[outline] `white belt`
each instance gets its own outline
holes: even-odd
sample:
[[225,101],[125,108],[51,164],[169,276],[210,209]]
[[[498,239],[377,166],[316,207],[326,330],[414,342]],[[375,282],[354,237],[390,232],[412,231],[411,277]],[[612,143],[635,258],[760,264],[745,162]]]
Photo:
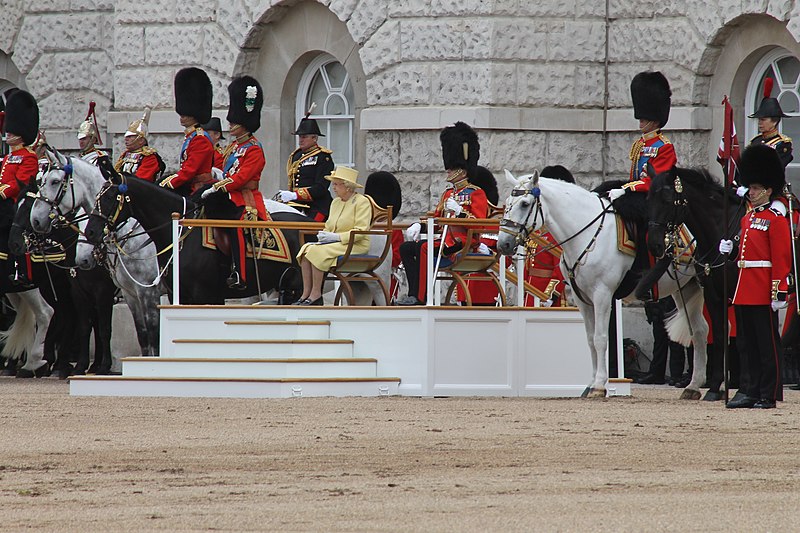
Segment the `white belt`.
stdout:
[[759,261],[755,261],[739,260],[736,265],[740,268],[752,268],[767,267],[771,267],[772,265],[771,261],[767,261],[763,260]]

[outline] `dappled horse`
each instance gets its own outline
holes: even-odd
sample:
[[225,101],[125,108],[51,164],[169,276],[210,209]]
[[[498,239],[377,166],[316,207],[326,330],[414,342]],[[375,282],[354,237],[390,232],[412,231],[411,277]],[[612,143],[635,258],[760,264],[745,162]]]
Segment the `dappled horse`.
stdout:
[[[608,341],[609,319],[615,293],[633,264],[634,258],[618,250],[616,219],[613,209],[607,200],[576,185],[557,180],[539,177],[537,173],[517,179],[506,170],[506,178],[515,186],[511,195],[506,201],[506,213],[500,224],[498,250],[505,255],[512,255],[532,232],[544,226],[563,248],[561,270],[572,274],[569,281],[584,321],[593,367],[593,379],[586,393],[589,397],[604,397],[608,377],[605,358]],[[694,343],[694,369],[691,381],[680,397],[687,399],[700,399],[699,389],[705,380],[706,350],[708,327],[702,314],[703,304],[702,289],[693,277],[683,274],[682,267],[676,275],[664,277],[658,281],[658,289],[661,296],[672,295],[676,302],[678,310],[669,329],[670,337],[687,344],[690,338]]]
[[[650,226],[649,248],[655,257],[672,257],[676,252],[676,234],[681,224],[685,224],[693,236],[696,245],[692,261],[695,274],[702,284],[710,317],[714,342],[711,356],[712,368],[708,392],[705,399],[716,400],[721,398],[720,387],[723,381],[723,356],[724,322],[727,318],[725,301],[733,296],[738,278],[738,270],[734,261],[729,261],[718,251],[720,239],[733,239],[740,231],[740,221],[746,210],[746,203],[734,193],[733,189],[719,184],[704,170],[687,169],[675,167],[671,171],[654,177],[651,183],[648,199]],[[729,214],[726,222],[724,210],[724,194],[729,196]],[[727,268],[727,297],[723,290],[723,268]]]

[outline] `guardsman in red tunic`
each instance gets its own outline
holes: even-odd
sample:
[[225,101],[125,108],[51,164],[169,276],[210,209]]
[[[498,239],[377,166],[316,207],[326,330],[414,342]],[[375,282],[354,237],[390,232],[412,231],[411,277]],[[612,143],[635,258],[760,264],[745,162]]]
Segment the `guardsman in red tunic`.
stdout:
[[212,117],[209,122],[202,125],[202,127],[209,135],[214,145],[214,154],[213,167],[222,170],[224,166],[224,158],[223,156],[225,149],[221,146],[220,141],[225,139],[222,133],[222,128],[220,119],[217,117]]
[[123,172],[134,175],[147,181],[154,182],[160,178],[166,166],[156,149],[150,147],[147,142],[148,126],[150,114],[150,109],[146,108],[142,118],[132,121],[125,134],[124,139],[126,149],[121,155],[115,164],[115,169],[119,172]]
[[[488,213],[488,201],[484,191],[470,182],[470,177],[475,175],[480,148],[477,135],[469,125],[459,121],[453,126],[445,128],[440,135],[444,166],[447,172],[447,181],[453,186],[444,192],[432,217],[454,216],[458,218],[486,218]],[[414,223],[408,228],[406,235],[409,241],[400,246],[400,252],[408,280],[409,290],[408,296],[398,301],[398,305],[424,305],[426,300],[427,286],[427,241],[420,241],[421,223]],[[442,259],[442,266],[451,261],[451,257],[463,249],[467,228],[449,227],[444,240]],[[437,253],[440,243],[436,241],[433,253]]]
[[[215,183],[201,194],[201,199],[208,200],[206,204],[210,218],[222,218],[238,220],[244,219],[247,208],[256,212],[260,220],[266,221],[271,220],[265,208],[263,198],[258,188],[259,180],[265,164],[265,158],[262,145],[252,134],[260,128],[260,116],[263,103],[263,91],[258,81],[249,76],[242,76],[233,80],[228,86],[229,98],[229,110],[227,116],[230,133],[235,139],[225,150],[225,163],[223,169],[223,179]],[[232,272],[226,283],[231,289],[246,289],[246,245],[242,228],[230,228],[231,238]]]
[[[543,307],[560,306],[565,284],[564,278],[559,266],[562,253],[562,249],[549,233],[541,233],[537,231],[530,236],[526,244],[527,254],[525,265],[525,280],[544,295],[540,300],[539,305]],[[525,306],[535,306],[534,298],[530,295],[526,295]]]
[[180,122],[184,129],[185,137],[180,154],[180,168],[178,172],[162,180],[160,185],[172,189],[187,189],[191,195],[205,185],[215,182],[212,173],[214,147],[209,135],[199,125],[210,121],[212,109],[212,85],[206,73],[200,69],[192,67],[180,70],[175,76],[174,85],[176,104],[176,111],[180,116]]
[[[22,188],[32,180],[38,172],[39,168],[37,155],[31,145],[36,141],[39,131],[39,112],[37,102],[31,94],[22,90],[14,90],[8,95],[4,125],[6,141],[11,151],[4,157],[0,171],[0,198],[12,202],[16,202]],[[9,277],[14,284],[25,286],[30,285],[28,261],[9,253],[8,242],[11,224],[0,229],[0,251],[8,253],[9,265],[13,265]]]
[[108,153],[105,151],[96,147],[96,144],[102,144],[96,118],[95,109],[96,103],[91,100],[85,120],[80,125],[78,130],[77,137],[81,151],[80,158],[96,166],[97,159],[101,157],[108,157]]
[[316,221],[325,221],[329,213],[330,205],[332,200],[329,189],[330,183],[326,178],[334,170],[334,163],[332,157],[332,151],[317,144],[318,136],[324,136],[320,131],[316,120],[309,118],[315,106],[313,103],[293,134],[298,136],[298,147],[290,156],[287,162],[288,190],[279,190],[278,194],[280,201],[285,202],[302,211],[307,216]]
[[[751,145],[743,152],[739,166],[742,184],[749,188],[748,195],[752,208],[742,219],[738,258],[739,275],[733,301],[737,315],[737,334],[749,372],[746,394],[738,395],[726,405],[730,408],[774,408],[777,400],[782,400],[782,388],[779,363],[780,351],[777,310],[785,307],[789,276],[791,271],[791,246],[789,225],[786,217],[770,207],[771,200],[782,191],[786,183],[783,165],[776,151],[766,145]],[[724,239],[720,244],[720,253],[730,253],[734,243]]]
[[[473,276],[469,273],[466,277],[466,283],[469,290],[473,305],[497,306],[498,289],[492,281],[469,279]],[[488,168],[478,165],[474,176],[471,180],[472,184],[482,189],[485,194],[490,205],[497,206],[499,202],[499,193],[496,179]],[[479,241],[491,250],[496,251],[497,237],[496,228],[492,228],[490,233],[482,233]],[[456,294],[458,302],[466,302],[466,296],[459,285],[456,289]]]

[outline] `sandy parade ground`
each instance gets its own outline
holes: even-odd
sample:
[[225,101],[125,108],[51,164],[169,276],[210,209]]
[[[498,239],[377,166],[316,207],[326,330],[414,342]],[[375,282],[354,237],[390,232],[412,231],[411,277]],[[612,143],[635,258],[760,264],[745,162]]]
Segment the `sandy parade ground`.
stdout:
[[786,390],[786,401],[773,411],[725,410],[722,403],[679,401],[677,390],[666,386],[636,386],[632,397],[600,400],[497,398],[304,398],[267,400],[136,398],[72,398],[66,383],[51,379],[26,380],[1,378],[0,397],[5,408],[0,416],[0,531],[468,531],[800,531],[800,393]]

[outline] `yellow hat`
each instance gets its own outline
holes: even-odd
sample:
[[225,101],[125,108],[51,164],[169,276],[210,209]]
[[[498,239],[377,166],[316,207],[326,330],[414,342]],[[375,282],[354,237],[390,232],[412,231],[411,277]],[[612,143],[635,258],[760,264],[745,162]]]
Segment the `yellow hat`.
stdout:
[[354,169],[344,166],[337,166],[333,173],[324,178],[332,182],[335,179],[339,179],[349,183],[353,184],[357,187],[364,187],[357,183],[358,171]]

